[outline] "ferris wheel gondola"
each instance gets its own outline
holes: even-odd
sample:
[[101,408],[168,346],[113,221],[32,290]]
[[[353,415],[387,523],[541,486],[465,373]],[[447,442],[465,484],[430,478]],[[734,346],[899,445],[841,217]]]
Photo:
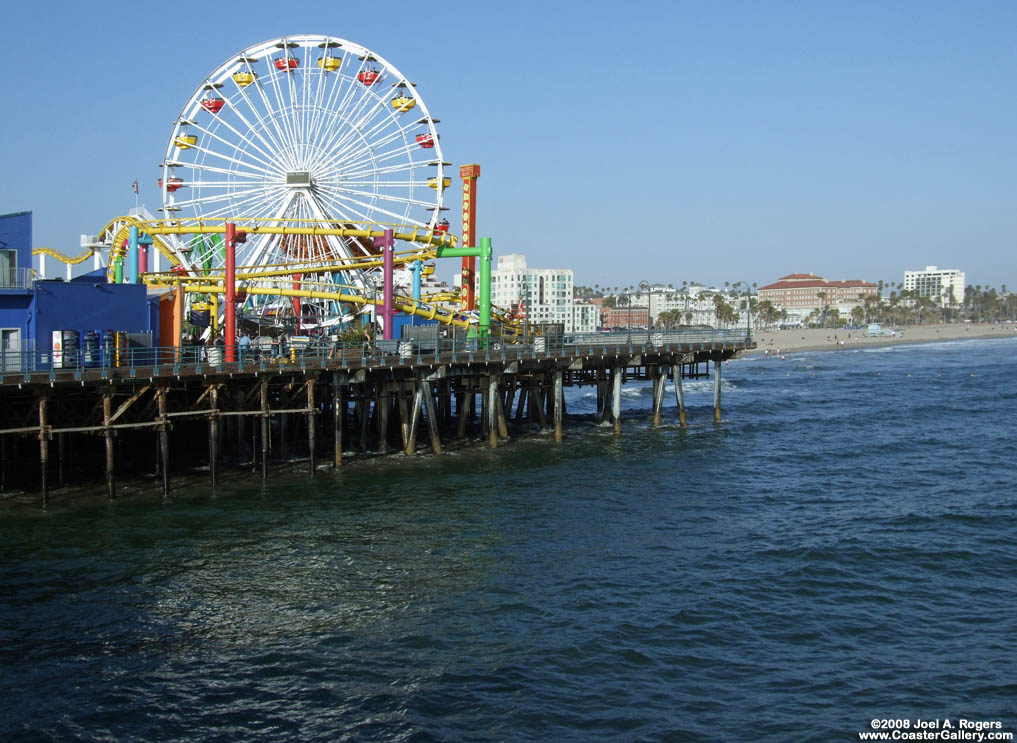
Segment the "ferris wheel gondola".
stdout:
[[[161,168],[162,211],[166,218],[194,220],[257,219],[281,226],[322,224],[337,228],[376,224],[401,224],[440,232],[443,191],[449,185],[434,119],[413,83],[379,54],[341,38],[315,35],[295,35],[266,41],[238,52],[212,71],[195,89],[174,123]],[[310,229],[306,235],[256,234],[237,248],[236,265],[252,268],[298,264],[305,268],[324,267],[376,253],[370,238],[314,234]],[[173,251],[190,273],[220,269],[224,260],[221,241],[197,234],[173,239]],[[367,287],[371,281],[360,272],[339,270],[314,273],[316,282]],[[341,310],[322,300],[314,309],[323,323],[341,314]]]

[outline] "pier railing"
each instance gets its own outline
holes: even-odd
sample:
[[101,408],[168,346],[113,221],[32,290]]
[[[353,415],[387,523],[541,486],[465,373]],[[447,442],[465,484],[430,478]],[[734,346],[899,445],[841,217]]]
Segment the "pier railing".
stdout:
[[650,331],[570,334],[524,338],[450,338],[387,340],[351,343],[301,339],[280,342],[262,338],[230,348],[220,344],[161,347],[132,346],[115,348],[107,346],[59,351],[15,351],[0,349],[0,384],[15,384],[43,379],[73,379],[254,372],[275,369],[367,368],[481,361],[507,361],[540,358],[632,354],[654,351],[677,352],[752,348],[752,336],[741,329],[696,329],[672,331]]

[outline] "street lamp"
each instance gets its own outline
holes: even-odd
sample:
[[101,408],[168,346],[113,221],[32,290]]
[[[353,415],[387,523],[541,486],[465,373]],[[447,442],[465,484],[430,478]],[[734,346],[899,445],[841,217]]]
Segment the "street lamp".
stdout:
[[738,281],[731,284],[732,288],[744,286],[745,290],[746,312],[746,338],[751,337],[751,307],[752,285],[745,281]]

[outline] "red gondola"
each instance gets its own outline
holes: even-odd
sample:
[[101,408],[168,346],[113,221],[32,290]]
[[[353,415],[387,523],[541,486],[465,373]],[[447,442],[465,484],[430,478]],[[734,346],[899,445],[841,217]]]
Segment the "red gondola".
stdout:
[[[183,179],[178,177],[173,177],[168,179],[166,189],[169,192],[174,192],[183,186]],[[158,180],[158,186],[161,191],[163,185],[163,181],[160,177]]]
[[416,134],[416,140],[422,149],[423,148],[433,149],[435,145],[434,139],[430,133]]
[[377,69],[366,69],[360,71],[357,76],[358,80],[364,85],[369,86],[376,84],[380,80],[381,74]]
[[203,108],[213,114],[219,113],[225,105],[224,99],[215,97],[212,97],[202,100],[201,105]]
[[287,57],[285,58],[280,58],[275,60],[275,67],[279,70],[288,72],[299,67],[299,60],[294,57]]
[[436,225],[435,229],[439,232],[448,233],[450,225],[447,219],[444,219]]

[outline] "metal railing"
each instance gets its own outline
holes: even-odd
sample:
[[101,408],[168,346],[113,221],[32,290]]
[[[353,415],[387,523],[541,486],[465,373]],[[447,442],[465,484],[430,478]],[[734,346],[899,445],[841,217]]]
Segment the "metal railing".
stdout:
[[0,268],[0,289],[30,289],[34,278],[32,269],[28,268]]
[[[752,339],[745,331],[732,329],[596,333],[533,337],[523,340],[495,337],[486,339],[466,338],[429,338],[347,343],[318,340],[314,343],[258,340],[228,348],[224,345],[187,345],[180,347],[101,347],[97,349],[64,349],[57,354],[47,351],[0,351],[0,383],[20,383],[37,374],[47,374],[52,379],[70,377],[74,379],[244,372],[275,370],[406,366],[477,361],[507,361],[566,356],[634,354],[655,351],[673,352],[722,349],[738,350],[752,345]],[[225,360],[232,354],[234,361]]]

